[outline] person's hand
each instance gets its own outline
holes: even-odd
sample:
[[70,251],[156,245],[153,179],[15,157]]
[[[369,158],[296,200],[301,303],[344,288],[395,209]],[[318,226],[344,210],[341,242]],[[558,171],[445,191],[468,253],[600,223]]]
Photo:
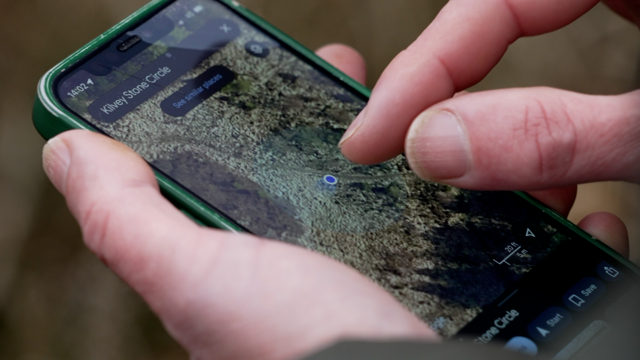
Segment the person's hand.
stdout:
[[[557,190],[531,192],[534,196],[549,204],[564,215],[568,214],[576,192],[574,184],[604,180],[640,181],[640,91],[617,96],[590,96],[549,88],[513,89],[454,95],[481,81],[506,52],[508,46],[520,37],[537,35],[555,30],[572,22],[597,4],[598,0],[451,0],[427,29],[409,48],[397,56],[385,71],[375,87],[369,104],[346,132],[340,145],[345,156],[356,162],[367,164],[379,163],[396,156],[404,151],[413,170],[424,179],[437,181],[464,188],[486,190]],[[608,231],[625,236],[626,230],[620,220],[609,214],[595,214],[584,219],[581,225],[598,238]],[[626,18],[640,25],[640,0],[608,0],[606,4]]]
[[[44,149],[44,167],[50,179],[66,198],[70,208],[80,224],[86,244],[108,266],[144,298],[158,315],[172,336],[182,344],[194,359],[291,359],[320,348],[340,338],[363,338],[372,339],[411,338],[435,340],[435,335],[420,321],[381,288],[353,270],[328,258],[291,245],[254,237],[198,227],[163,198],[149,166],[129,148],[103,136],[84,131],[72,131],[52,139]],[[318,51],[322,56],[359,81],[364,81],[364,62],[358,54],[343,46],[328,46]],[[627,239],[615,233],[604,232],[601,239],[624,251]],[[567,199],[555,202],[568,208]]]
[[[103,136],[85,131],[70,131],[49,141],[44,150],[44,167],[50,179],[66,199],[70,209],[80,224],[86,245],[108,266],[143,297],[160,318],[172,336],[184,346],[193,359],[293,359],[342,338],[402,338],[437,339],[428,327],[396,301],[392,296],[362,275],[338,262],[299,247],[246,235],[199,227],[163,198],[150,167],[129,148]],[[325,51],[327,58],[355,77],[362,77],[364,65],[358,54],[343,47],[332,47]]]
[[[397,56],[384,72],[374,89],[368,105],[345,134],[340,144],[344,154],[353,161],[365,164],[379,163],[405,152],[417,173],[427,179],[445,181],[454,185],[477,189],[507,189],[530,190],[571,185],[582,182],[613,179],[640,182],[640,167],[636,166],[640,155],[640,121],[639,92],[618,96],[589,96],[545,88],[504,90],[470,94],[438,104],[482,80],[503,56],[509,45],[521,37],[537,35],[555,30],[572,22],[597,4],[598,0],[451,0],[427,29],[410,47]],[[640,22],[640,0],[609,0],[608,4],[626,18]]]

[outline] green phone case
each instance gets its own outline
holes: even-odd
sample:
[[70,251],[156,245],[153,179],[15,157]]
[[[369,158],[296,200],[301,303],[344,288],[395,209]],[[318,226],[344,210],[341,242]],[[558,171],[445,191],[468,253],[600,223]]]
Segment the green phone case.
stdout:
[[[137,11],[83,47],[50,70],[42,77],[39,83],[33,111],[33,119],[35,127],[45,139],[49,139],[63,132],[74,129],[96,130],[67,110],[57,99],[54,88],[54,81],[60,74],[134,25],[143,21],[174,0],[154,0]],[[199,224],[237,232],[242,230],[199,199],[168,178],[157,172],[156,176],[163,194],[172,203]],[[330,73],[346,85],[368,98],[371,91],[319,57],[312,51],[305,47],[235,1],[231,0],[214,0],[225,4],[265,32],[289,46],[318,66]],[[597,240],[557,213],[535,199],[524,193],[518,192],[521,197],[585,239],[595,244],[604,251],[613,256],[640,274],[640,268],[623,257],[605,244]]]

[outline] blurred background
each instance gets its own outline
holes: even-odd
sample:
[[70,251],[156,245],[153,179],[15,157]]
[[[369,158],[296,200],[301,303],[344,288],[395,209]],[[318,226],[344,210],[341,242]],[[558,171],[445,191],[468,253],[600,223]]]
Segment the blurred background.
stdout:
[[[67,210],[62,198],[46,180],[41,167],[41,149],[44,143],[31,124],[31,107],[38,79],[47,70],[75,50],[144,4],[146,0],[1,0],[0,5],[0,359],[188,359],[187,355],[166,333],[157,319],[133,292],[84,249],[78,228]],[[545,85],[594,94],[616,94],[639,88],[640,36],[637,28],[619,18],[600,4],[592,11],[569,27],[548,35],[520,40],[512,46],[503,60],[489,76],[472,90]],[[344,42],[361,51],[369,62],[369,86],[373,85],[387,63],[429,24],[446,0],[245,0],[245,5],[312,49],[330,42]],[[583,185],[570,220],[577,221],[592,211],[610,211],[624,219],[630,229],[633,261],[640,262],[640,188],[619,182]]]

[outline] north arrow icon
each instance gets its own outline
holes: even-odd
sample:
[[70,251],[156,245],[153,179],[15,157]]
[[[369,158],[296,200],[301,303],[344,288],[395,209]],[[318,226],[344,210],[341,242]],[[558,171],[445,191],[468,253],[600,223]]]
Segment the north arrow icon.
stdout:
[[528,228],[526,233],[526,237],[536,237],[534,233]]

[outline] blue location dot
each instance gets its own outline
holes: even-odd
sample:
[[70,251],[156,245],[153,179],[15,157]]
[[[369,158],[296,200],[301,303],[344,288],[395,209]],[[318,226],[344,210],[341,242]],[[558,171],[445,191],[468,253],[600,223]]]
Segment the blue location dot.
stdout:
[[335,176],[329,175],[327,175],[323,177],[323,181],[327,184],[333,186],[337,185],[338,181],[338,180]]
[[316,184],[316,188],[321,191],[327,193],[331,193],[331,194],[335,193],[337,189],[338,179],[338,178],[332,175],[326,175],[321,178],[322,179],[317,180]]

